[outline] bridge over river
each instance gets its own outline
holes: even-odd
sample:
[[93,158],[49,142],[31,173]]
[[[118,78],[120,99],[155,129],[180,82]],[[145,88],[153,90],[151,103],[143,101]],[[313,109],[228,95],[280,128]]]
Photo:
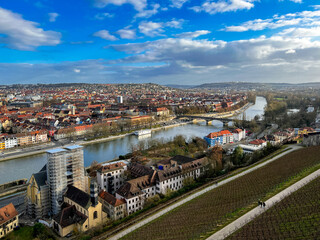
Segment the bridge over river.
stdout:
[[[190,120],[205,120],[207,124],[208,124],[214,120],[215,120],[219,121],[223,123],[223,126],[228,126],[228,123],[233,121],[237,119],[233,118],[227,117],[226,118],[222,117],[212,117],[204,115],[181,115],[176,117],[177,119],[186,118]],[[249,122],[248,120],[244,120],[245,122]],[[260,123],[260,121],[257,121],[257,123]]]

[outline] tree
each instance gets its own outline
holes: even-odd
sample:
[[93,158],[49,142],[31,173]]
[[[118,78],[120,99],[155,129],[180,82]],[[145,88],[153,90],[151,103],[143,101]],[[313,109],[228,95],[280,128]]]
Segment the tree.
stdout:
[[234,165],[238,165],[242,162],[243,158],[244,155],[243,150],[240,146],[237,146],[233,152],[231,158],[232,161]]

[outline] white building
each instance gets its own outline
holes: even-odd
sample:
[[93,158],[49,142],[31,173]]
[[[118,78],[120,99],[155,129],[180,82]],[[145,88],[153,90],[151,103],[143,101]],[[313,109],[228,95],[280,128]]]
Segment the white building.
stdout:
[[4,143],[5,141],[5,149],[13,148],[17,146],[18,146],[18,139],[14,136],[8,136],[7,138],[6,136]]
[[101,168],[97,170],[97,180],[99,188],[99,191],[104,190],[112,194],[114,194],[120,187],[124,182],[124,176],[126,169],[127,171],[127,166],[128,162],[124,161],[118,161],[116,162],[115,162],[103,164]]
[[263,140],[259,139],[255,139],[257,140],[254,140],[250,142],[246,145],[242,144],[238,145],[246,152],[251,152],[259,150],[267,146],[267,142]]
[[233,134],[233,138],[234,142],[241,141],[241,140],[246,138],[246,131],[244,128],[243,130],[238,128],[232,131]]
[[117,96],[117,102],[122,104],[123,102],[123,96]]

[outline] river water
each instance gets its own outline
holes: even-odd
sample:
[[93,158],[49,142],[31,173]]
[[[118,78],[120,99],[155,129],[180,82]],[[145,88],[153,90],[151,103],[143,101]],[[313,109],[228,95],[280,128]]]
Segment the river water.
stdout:
[[[86,167],[91,165],[92,161],[103,162],[111,160],[119,157],[119,155],[124,155],[131,151],[132,147],[136,145],[141,141],[145,142],[151,139],[156,139],[162,141],[169,141],[178,135],[183,135],[187,138],[198,137],[203,137],[211,132],[219,131],[223,128],[223,124],[219,121],[213,121],[213,125],[206,125],[202,123],[198,124],[189,124],[156,131],[153,131],[151,137],[144,136],[143,138],[132,135],[110,141],[92,144],[84,146],[84,164]],[[20,158],[2,162],[0,162],[0,184],[10,181],[23,178],[29,179],[32,173],[39,171],[46,163],[46,154],[41,154],[28,157]],[[245,112],[246,119],[248,120],[252,119],[255,115],[262,115],[264,111],[263,110],[266,104],[266,99],[262,97],[257,97],[255,105],[248,108]]]

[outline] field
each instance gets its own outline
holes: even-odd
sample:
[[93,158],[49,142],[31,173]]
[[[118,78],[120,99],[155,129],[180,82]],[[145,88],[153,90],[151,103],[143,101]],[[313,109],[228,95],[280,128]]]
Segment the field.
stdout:
[[229,238],[229,240],[248,239],[320,239],[320,178],[317,178],[302,188],[290,195],[245,226]]
[[223,226],[257,205],[258,198],[264,200],[284,188],[294,180],[295,176],[301,175],[304,170],[320,163],[318,156],[320,153],[320,147],[313,147],[311,148],[305,148],[288,154],[269,164],[233,181],[215,189],[191,201],[124,237],[123,239],[197,239],[208,236],[219,229]]

